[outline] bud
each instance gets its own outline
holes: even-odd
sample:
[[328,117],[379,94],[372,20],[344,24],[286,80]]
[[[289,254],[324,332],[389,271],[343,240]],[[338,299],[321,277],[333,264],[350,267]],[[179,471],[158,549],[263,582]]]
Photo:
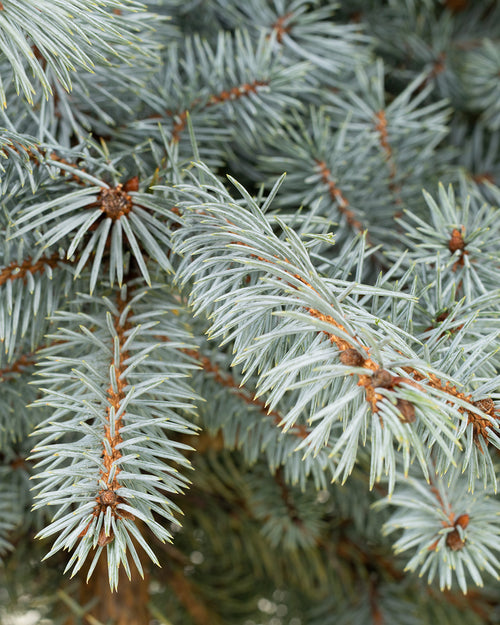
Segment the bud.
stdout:
[[101,504],[107,506],[115,504],[117,500],[117,495],[115,491],[111,489],[106,489],[101,492],[99,498]]
[[484,412],[488,414],[493,415],[493,411],[495,410],[495,405],[491,397],[488,397],[474,402],[474,406],[478,407],[480,409]]
[[347,348],[341,352],[340,356],[340,360],[342,364],[350,366],[362,366],[365,360],[363,356],[354,348]]
[[412,423],[416,420],[415,409],[412,403],[407,400],[403,399],[398,399],[396,406],[400,413],[400,420],[404,423]]
[[465,544],[465,540],[462,539],[457,529],[455,529],[447,534],[446,540],[446,544],[451,550],[455,551],[459,551],[463,548]]
[[372,385],[375,387],[380,387],[387,388],[391,387],[393,378],[392,374],[388,371],[380,368],[373,373],[372,378]]

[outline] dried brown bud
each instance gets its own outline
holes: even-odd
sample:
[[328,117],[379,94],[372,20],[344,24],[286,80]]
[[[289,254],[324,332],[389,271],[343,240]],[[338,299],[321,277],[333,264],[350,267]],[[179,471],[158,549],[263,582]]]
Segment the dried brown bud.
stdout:
[[456,250],[461,250],[465,248],[465,243],[463,239],[462,233],[457,229],[452,230],[452,235],[448,243],[448,247],[451,253],[458,251]]
[[375,387],[380,387],[387,388],[391,387],[393,379],[392,375],[388,370],[380,369],[375,370],[372,376],[372,385]]
[[98,546],[104,546],[110,543],[114,540],[114,534],[112,529],[110,529],[110,534],[106,535],[104,527],[102,527],[100,532],[98,540]]
[[340,356],[340,360],[342,364],[349,366],[362,366],[365,360],[363,356],[354,348],[347,348],[341,352]]
[[478,407],[480,409],[491,416],[494,416],[495,405],[493,401],[490,397],[488,397],[474,402],[474,406]]
[[468,514],[464,514],[460,515],[456,520],[454,524],[455,528],[458,524],[459,525],[464,529],[468,526],[470,518]]
[[134,177],[125,182],[123,186],[124,191],[128,193],[129,192],[137,192],[139,189],[139,178],[138,176],[134,176]]
[[106,489],[101,492],[99,496],[100,503],[107,506],[115,504],[117,500],[117,495],[115,491],[111,489]]
[[459,551],[464,547],[465,543],[465,539],[462,538],[457,528],[459,525],[462,529],[466,529],[469,523],[470,518],[468,514],[464,513],[457,518],[454,523],[454,530],[448,533],[446,539],[446,543],[449,548],[454,551]]
[[416,419],[415,409],[412,403],[407,400],[403,399],[398,399],[396,406],[400,413],[400,420],[404,423],[413,423]]
[[451,550],[456,551],[462,550],[465,544],[465,540],[462,539],[458,530],[456,528],[447,534],[446,540],[446,544]]
[[132,201],[129,195],[122,189],[122,185],[120,184],[113,188],[102,188],[98,198],[98,202],[101,206],[101,210],[110,218],[115,221],[128,214],[132,208]]

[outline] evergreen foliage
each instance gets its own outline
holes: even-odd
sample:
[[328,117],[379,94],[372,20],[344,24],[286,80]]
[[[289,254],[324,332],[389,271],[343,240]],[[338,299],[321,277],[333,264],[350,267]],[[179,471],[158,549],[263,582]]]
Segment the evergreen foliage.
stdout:
[[[1,0],[0,5],[0,523],[0,621],[30,609],[37,623],[138,623],[276,625],[498,624],[500,393],[500,5],[494,1],[439,0],[189,0]],[[117,616],[122,601],[130,616]]]

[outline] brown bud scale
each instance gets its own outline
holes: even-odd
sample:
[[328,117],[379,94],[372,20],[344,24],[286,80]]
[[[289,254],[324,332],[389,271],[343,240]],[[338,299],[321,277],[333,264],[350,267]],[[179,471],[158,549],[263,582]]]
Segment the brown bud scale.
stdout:
[[463,250],[465,247],[465,242],[463,239],[462,232],[455,228],[452,232],[451,238],[448,243],[448,248],[452,254],[458,250]]
[[110,534],[106,535],[104,527],[103,527],[100,532],[98,540],[98,546],[102,547],[110,543],[114,540],[114,534],[112,529],[110,529]]
[[108,217],[115,221],[128,214],[132,208],[132,201],[130,196],[122,189],[122,185],[120,184],[113,188],[102,188],[98,198],[101,209],[106,215]]
[[362,366],[365,360],[363,356],[354,348],[347,348],[341,352],[340,356],[340,360],[342,364],[349,366]]
[[107,489],[107,490],[102,491],[99,496],[100,503],[106,506],[112,505],[116,503],[117,501],[117,495],[115,491],[111,489]]
[[129,192],[137,192],[139,189],[139,178],[138,176],[134,176],[134,177],[125,182],[123,186],[123,190],[128,193]]
[[392,386],[393,376],[389,371],[379,368],[373,373],[372,378],[372,386],[377,387],[388,388]]
[[411,423],[415,422],[416,418],[415,409],[412,403],[407,400],[403,399],[398,399],[396,406],[400,413],[400,420],[404,423]]
[[446,541],[446,545],[453,551],[459,551],[463,548],[465,544],[465,540],[462,539],[457,529],[455,529],[447,534]]
[[495,409],[495,405],[493,401],[490,397],[488,397],[474,402],[474,406],[475,406],[479,408],[484,412],[493,416],[493,414]]

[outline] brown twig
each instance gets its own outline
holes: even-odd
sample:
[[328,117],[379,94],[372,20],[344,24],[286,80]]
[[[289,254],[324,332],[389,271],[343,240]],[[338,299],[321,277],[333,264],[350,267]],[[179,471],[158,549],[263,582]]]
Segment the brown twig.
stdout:
[[[43,164],[47,159],[70,167],[78,171],[85,172],[86,170],[82,168],[78,169],[75,164],[60,156],[53,151],[49,152],[47,150],[40,148],[34,149],[27,149],[18,143],[11,140],[8,146],[5,145],[0,151],[4,156],[9,157],[5,147],[19,154],[21,153],[25,153],[31,162],[37,165]],[[81,185],[85,186],[89,183],[80,177],[74,172],[69,179]],[[61,168],[61,176],[68,173],[66,169]],[[57,99],[57,95],[53,97],[56,102]]]
[[8,281],[13,281],[17,279],[21,279],[26,280],[27,273],[44,273],[47,267],[56,268],[59,262],[70,262],[64,259],[61,259],[58,252],[54,252],[50,257],[42,257],[33,263],[32,258],[29,257],[20,263],[13,261],[1,270],[0,271],[0,287]]
[[[252,82],[230,88],[230,89],[221,91],[220,93],[209,96],[203,105],[202,110],[206,109],[219,104],[240,99],[258,91],[258,88],[269,84],[268,81],[253,80]],[[168,115],[174,118],[174,122],[172,130],[172,140],[177,143],[179,142],[181,135],[187,124],[189,108],[175,114],[170,111],[166,111]],[[191,103],[191,108],[196,107],[202,100],[196,99]]]
[[[105,470],[101,470],[100,479],[107,487],[100,489],[96,498],[96,504],[93,511],[93,516],[97,517],[109,507],[114,518],[126,518],[134,520],[134,516],[130,513],[116,507],[121,503],[125,503],[124,499],[118,494],[121,487],[119,480],[120,467],[115,464],[122,456],[122,451],[116,447],[123,442],[120,432],[124,419],[125,411],[115,420],[115,415],[119,412],[121,404],[125,398],[125,389],[128,383],[123,374],[126,368],[125,363],[129,357],[129,353],[123,348],[127,338],[127,332],[132,327],[129,319],[133,311],[129,308],[124,318],[122,319],[123,314],[131,299],[131,292],[129,288],[127,297],[123,300],[119,294],[117,304],[118,314],[114,316],[113,322],[118,340],[119,362],[115,364],[114,383],[108,388],[107,395],[109,406],[107,410],[106,424],[104,430],[104,435],[109,446],[110,452],[103,442],[102,461]],[[98,546],[103,546],[111,542],[114,538],[112,531],[108,536],[103,527],[98,542]],[[85,536],[92,521],[91,520],[81,533],[80,537]],[[114,466],[115,470],[112,478],[111,471]],[[113,418],[115,427],[110,426]],[[110,414],[113,408],[114,414]]]
[[351,227],[360,232],[365,230],[362,223],[357,219],[353,211],[348,208],[349,203],[341,191],[336,185],[332,178],[331,171],[327,166],[325,161],[321,160],[315,160],[317,166],[318,166],[322,182],[327,185],[329,194],[331,198],[335,203],[340,213],[345,216],[347,222]]
[[271,27],[272,31],[276,34],[276,41],[281,44],[284,36],[284,35],[289,33],[291,29],[291,25],[286,25],[290,20],[293,16],[293,12],[288,12],[282,16],[278,17]]
[[177,598],[187,611],[195,625],[206,625],[213,622],[214,615],[200,598],[199,594],[191,581],[186,576],[183,571],[177,570],[171,570],[167,581],[173,590]]
[[371,579],[369,582],[369,601],[372,620],[373,625],[384,625],[384,620],[382,612],[379,604],[378,595],[379,594],[375,580]]
[[[184,349],[183,352],[195,359],[200,363],[204,371],[213,375],[216,382],[231,390],[231,392],[240,398],[246,403],[256,407],[267,416],[272,417],[275,424],[281,427],[283,416],[278,411],[272,410],[267,410],[265,402],[252,393],[247,390],[242,388],[232,375],[225,372],[223,373],[218,365],[210,361],[209,357],[201,355],[197,350]],[[296,425],[290,431],[290,433],[300,438],[305,438],[308,434],[307,428],[302,425]]]
[[0,370],[0,382],[4,382],[11,376],[17,374],[23,373],[24,369],[31,366],[35,364],[36,360],[35,354],[31,351],[30,353],[21,355],[18,359],[6,367]]

